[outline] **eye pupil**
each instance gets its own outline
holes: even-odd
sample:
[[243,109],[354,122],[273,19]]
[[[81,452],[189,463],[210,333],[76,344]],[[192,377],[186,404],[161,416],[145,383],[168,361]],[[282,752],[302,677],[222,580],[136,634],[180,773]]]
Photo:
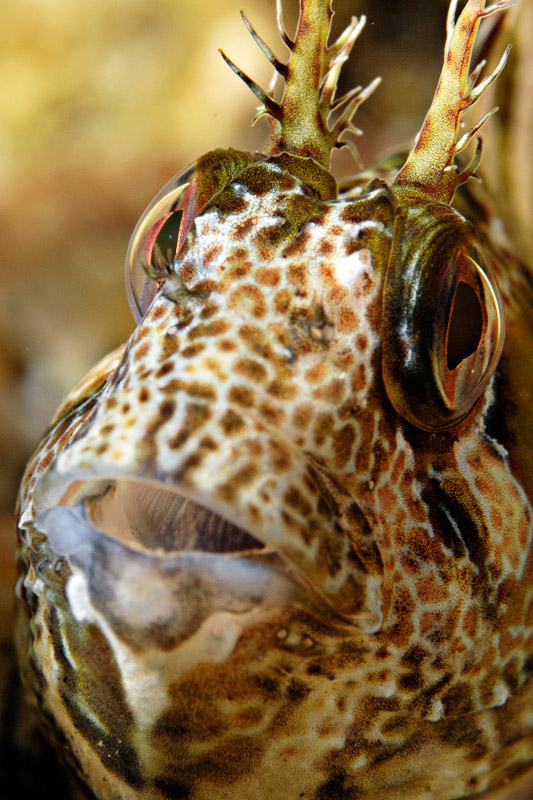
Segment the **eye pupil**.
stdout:
[[175,259],[183,212],[184,211],[180,210],[170,214],[161,227],[155,240],[150,257],[150,264],[155,269],[163,269],[171,265]]
[[481,306],[476,291],[468,284],[462,281],[457,286],[448,330],[446,351],[447,355],[447,366],[449,371],[453,371],[462,361],[477,350],[483,331],[483,318]]

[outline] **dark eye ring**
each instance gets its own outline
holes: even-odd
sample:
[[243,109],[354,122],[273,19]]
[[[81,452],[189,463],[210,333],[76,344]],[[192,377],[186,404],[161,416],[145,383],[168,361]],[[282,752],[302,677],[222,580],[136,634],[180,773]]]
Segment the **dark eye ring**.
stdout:
[[383,295],[382,371],[389,400],[399,414],[416,427],[431,431],[448,427],[467,415],[487,386],[496,369],[503,348],[505,326],[503,304],[495,278],[470,224],[448,206],[399,208]]

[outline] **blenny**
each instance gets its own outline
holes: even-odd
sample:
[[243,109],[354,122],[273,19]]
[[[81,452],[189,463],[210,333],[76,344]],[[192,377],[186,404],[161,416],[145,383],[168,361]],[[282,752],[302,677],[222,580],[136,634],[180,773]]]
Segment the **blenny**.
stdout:
[[329,170],[330,155],[353,127],[353,114],[378,83],[335,97],[338,74],[365,22],[355,18],[336,42],[328,46],[331,18],[330,0],[302,0],[295,40],[286,33],[278,6],[279,30],[291,56],[283,64],[244,20],[285,86],[266,93],[225,57],[258,98],[272,128],[263,153],[214,150],[172,179],[149,205],[133,234],[127,258],[128,294],[138,325],[127,344],[93,369],[62,404],[27,470],[20,494],[18,648],[22,672],[51,737],[76,776],[80,796],[108,800],[297,800],[454,800],[458,798],[530,798],[533,794],[533,489],[531,269],[517,257],[482,192],[470,189],[482,155],[479,140],[471,161],[458,167],[457,156],[472,142],[488,113],[460,135],[460,117],[500,74],[508,54],[484,77],[484,63],[469,71],[481,19],[509,8],[512,0],[469,0],[456,22],[457,2],[450,3],[442,75],[421,132],[406,159],[390,159],[339,186]]

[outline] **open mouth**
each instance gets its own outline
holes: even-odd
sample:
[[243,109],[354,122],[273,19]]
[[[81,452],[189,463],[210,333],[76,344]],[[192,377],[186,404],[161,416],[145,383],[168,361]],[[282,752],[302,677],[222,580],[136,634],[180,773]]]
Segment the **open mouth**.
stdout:
[[158,484],[123,479],[110,482],[103,486],[98,493],[85,499],[85,509],[88,521],[99,530],[131,547],[152,550],[163,550],[168,553],[196,552],[226,554],[248,553],[265,549],[265,545],[248,532],[224,519],[213,512],[176,492]]
[[200,630],[212,616],[229,613],[243,619],[249,612],[283,606],[332,617],[332,608],[305,576],[275,550],[250,533],[176,491],[158,483],[127,478],[113,480],[80,481],[70,486],[68,505],[56,505],[40,514],[34,524],[37,530],[46,535],[50,554],[47,561],[52,564],[66,561],[69,567],[64,589],[71,613],[76,620],[111,626],[122,639],[139,648],[164,637],[165,647],[171,648]]

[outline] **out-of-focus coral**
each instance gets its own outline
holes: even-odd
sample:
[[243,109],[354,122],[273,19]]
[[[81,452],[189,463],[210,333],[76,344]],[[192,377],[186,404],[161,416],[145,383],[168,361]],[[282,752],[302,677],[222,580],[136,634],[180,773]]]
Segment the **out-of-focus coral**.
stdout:
[[482,99],[482,111],[487,111],[496,104],[500,109],[483,132],[484,160],[489,166],[484,175],[485,189],[489,188],[497,202],[499,215],[524,261],[530,265],[533,261],[533,160],[533,0],[519,0],[502,19],[487,68],[494,68],[504,47],[511,42],[512,48],[506,69],[488,97]]

